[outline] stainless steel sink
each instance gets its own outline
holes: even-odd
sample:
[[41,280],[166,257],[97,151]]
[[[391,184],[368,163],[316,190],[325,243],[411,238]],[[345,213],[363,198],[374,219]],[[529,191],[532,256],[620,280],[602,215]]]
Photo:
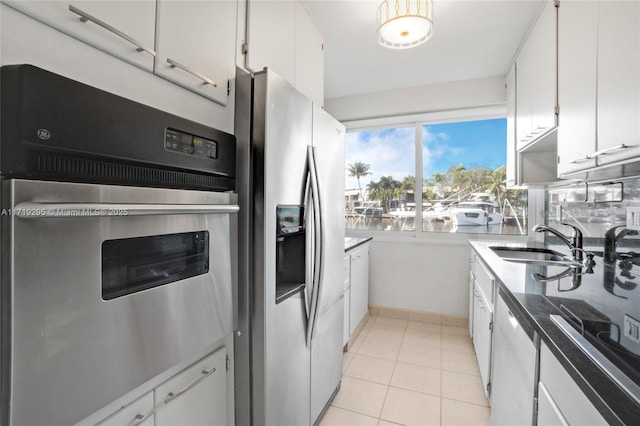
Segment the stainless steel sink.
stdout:
[[519,263],[540,264],[575,267],[582,267],[582,264],[567,257],[561,253],[549,249],[537,248],[512,247],[504,246],[492,246],[491,248],[502,260]]

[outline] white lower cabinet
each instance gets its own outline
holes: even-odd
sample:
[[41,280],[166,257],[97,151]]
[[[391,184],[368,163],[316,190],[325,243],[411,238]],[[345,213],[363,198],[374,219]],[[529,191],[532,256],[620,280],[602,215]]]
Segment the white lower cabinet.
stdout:
[[212,354],[158,387],[154,390],[156,411],[155,420],[155,426],[194,425],[227,425],[227,389],[226,366],[226,351],[222,347]]
[[350,326],[350,333],[352,335],[368,311],[369,273],[369,246],[368,245],[352,250],[350,257],[350,313],[349,320]]
[[538,425],[553,426],[567,426],[569,425],[551,396],[548,390],[544,384],[540,382],[538,386],[538,404],[537,423]]
[[592,426],[608,424],[593,405],[546,345],[542,342],[540,352],[540,363],[539,367],[540,373],[539,383],[538,410],[537,424],[541,426],[554,425],[588,425]]
[[495,286],[495,279],[488,269],[476,254],[472,251],[471,258],[469,322],[469,328],[471,335],[478,362],[485,395],[490,399],[491,366],[492,350],[492,336]]
[[109,417],[104,421],[99,423],[98,426],[119,426],[123,425],[140,426],[154,426],[154,405],[153,392],[149,392],[138,399],[115,414]]
[[346,345],[349,340],[350,334],[350,292],[350,255],[346,254],[344,258],[344,305],[343,340],[343,345]]
[[485,394],[489,399],[490,395],[489,390],[489,384],[491,381],[491,364],[492,342],[493,309],[488,300],[476,282],[474,289],[473,327],[473,343],[478,362]]
[[181,425],[224,426],[233,424],[234,420],[233,411],[233,381],[228,377],[234,373],[227,371],[228,355],[225,345],[169,379],[133,402],[120,409],[115,413],[97,424],[97,426],[172,426]]
[[346,346],[351,337],[355,333],[368,312],[369,276],[369,244],[367,243],[345,253],[344,262],[344,320],[343,341]]

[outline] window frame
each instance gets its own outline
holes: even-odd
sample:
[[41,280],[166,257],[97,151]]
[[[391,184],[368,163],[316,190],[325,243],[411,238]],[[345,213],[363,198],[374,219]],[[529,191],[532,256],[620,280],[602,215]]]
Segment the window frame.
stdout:
[[[414,190],[415,214],[414,219],[415,223],[423,223],[421,214],[423,206],[422,190],[417,187],[423,180],[423,126],[470,121],[477,121],[495,119],[507,119],[506,105],[496,105],[480,107],[450,110],[418,114],[375,118],[370,119],[347,121],[343,122],[347,133],[362,131],[381,130],[392,128],[413,127],[415,136],[414,144],[415,150],[415,178],[416,186]],[[511,235],[483,233],[443,232],[423,231],[421,226],[415,226],[413,231],[361,229],[345,228],[345,232],[349,235],[360,236],[372,236],[377,239],[395,241],[402,239],[413,240],[441,240],[449,242],[484,239],[501,240],[521,240],[534,237],[531,231],[532,218],[539,222],[539,209],[533,210],[545,198],[543,189],[526,188],[528,192],[529,213],[527,235],[509,234]],[[345,171],[347,165],[345,156]]]

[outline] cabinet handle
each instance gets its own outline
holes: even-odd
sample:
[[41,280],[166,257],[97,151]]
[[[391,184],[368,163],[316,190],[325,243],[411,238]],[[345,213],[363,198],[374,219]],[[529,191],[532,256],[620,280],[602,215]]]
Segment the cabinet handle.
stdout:
[[573,164],[588,160],[593,159],[600,156],[609,154],[615,151],[631,148],[634,145],[621,144],[599,151],[597,151],[591,154],[571,160],[569,163]]
[[577,158],[570,161],[568,162],[571,164],[575,164],[581,162],[590,160],[594,158],[593,155],[593,154],[589,155],[586,155],[582,157]]
[[134,418],[128,425],[129,426],[138,426],[144,422],[151,416],[155,413],[155,410],[153,410],[148,413],[143,415],[144,414],[137,414]]
[[80,16],[80,21],[84,23],[85,22],[90,21],[127,41],[135,46],[137,51],[140,52],[144,51],[151,55],[155,57],[156,53],[152,48],[147,47],[142,43],[138,41],[126,34],[103,21],[76,7],[70,4],[68,8],[70,12],[74,13]]
[[214,87],[217,87],[217,85],[214,81],[202,74],[194,70],[167,57],[166,61],[170,64],[171,68],[178,68],[202,80],[204,85],[208,84]]
[[614,146],[604,150],[598,151],[593,154],[592,155],[596,157],[598,156],[610,154],[612,152],[616,151],[630,148],[632,146],[625,144],[621,144]]
[[191,389],[217,370],[214,367],[209,370],[204,370],[201,372],[201,376],[181,390],[176,393],[170,392],[164,400],[165,405],[169,403]]

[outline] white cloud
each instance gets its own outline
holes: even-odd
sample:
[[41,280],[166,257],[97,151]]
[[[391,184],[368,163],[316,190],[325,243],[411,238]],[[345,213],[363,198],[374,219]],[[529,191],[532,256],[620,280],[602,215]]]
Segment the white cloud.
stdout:
[[[359,161],[370,165],[370,175],[361,178],[361,184],[364,189],[369,182],[379,180],[381,176],[390,176],[399,181],[409,175],[415,175],[415,140],[414,127],[385,130],[377,130],[347,133],[347,151],[346,166]],[[358,188],[357,179],[349,176],[347,170],[346,175],[346,188]]]
[[449,139],[449,135],[442,132],[432,133],[428,127],[423,126],[423,178],[429,178],[435,170],[435,164],[446,154],[455,149],[451,147],[446,143]]

